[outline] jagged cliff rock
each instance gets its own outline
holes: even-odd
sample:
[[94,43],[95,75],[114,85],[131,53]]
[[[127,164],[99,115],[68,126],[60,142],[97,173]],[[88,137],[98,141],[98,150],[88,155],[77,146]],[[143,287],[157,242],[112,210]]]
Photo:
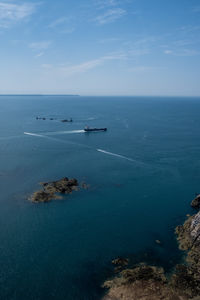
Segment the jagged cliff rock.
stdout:
[[120,271],[114,278],[105,282],[103,286],[108,289],[107,293],[102,300],[159,300],[163,299],[168,300],[187,300],[191,299],[196,300],[200,300],[200,212],[199,212],[193,216],[189,216],[183,225],[177,226],[176,231],[177,239],[181,250],[185,251],[185,261],[183,264],[175,266],[173,274],[167,278],[162,268],[152,266],[144,265],[135,266],[131,268]]

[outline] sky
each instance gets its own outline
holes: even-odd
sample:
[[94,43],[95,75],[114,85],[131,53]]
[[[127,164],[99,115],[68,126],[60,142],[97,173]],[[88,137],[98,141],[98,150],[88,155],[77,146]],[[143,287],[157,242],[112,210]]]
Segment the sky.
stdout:
[[61,0],[4,0],[0,1],[0,94],[68,94],[91,95],[106,95],[183,96],[200,96],[200,0]]

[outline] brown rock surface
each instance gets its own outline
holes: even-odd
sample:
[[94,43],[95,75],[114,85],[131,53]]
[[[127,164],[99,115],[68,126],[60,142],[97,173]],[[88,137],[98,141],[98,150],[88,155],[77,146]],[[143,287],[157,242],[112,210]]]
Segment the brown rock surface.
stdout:
[[[69,179],[66,177],[63,178],[57,181],[50,182],[40,183],[44,189],[34,192],[30,199],[33,202],[37,203],[44,202],[48,202],[52,200],[53,199],[59,199],[63,198],[61,196],[63,194],[70,194],[74,191],[77,191],[78,189],[78,181],[75,179]],[[57,193],[61,195],[57,195]]]
[[132,269],[128,269],[121,272],[120,275],[113,279],[104,283],[104,287],[108,288],[109,290],[106,296],[104,296],[103,300],[159,300],[163,299],[170,300],[185,300],[188,298],[182,293],[179,294],[175,291],[167,284],[167,280],[164,274],[164,269],[145,265],[141,265]]

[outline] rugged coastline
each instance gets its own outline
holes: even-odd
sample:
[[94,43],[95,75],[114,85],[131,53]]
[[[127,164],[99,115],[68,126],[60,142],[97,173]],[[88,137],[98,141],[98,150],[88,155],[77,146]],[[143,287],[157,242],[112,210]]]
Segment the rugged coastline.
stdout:
[[[170,276],[167,276],[163,268],[148,265],[143,263],[133,266],[128,266],[128,259],[124,259],[120,258],[113,260],[113,264],[118,266],[114,269],[116,274],[114,278],[106,281],[102,286],[108,290],[102,300],[159,300],[163,299],[170,300],[187,300],[191,299],[196,300],[200,300],[200,211],[192,216],[188,215],[186,220],[183,225],[180,225],[176,227],[175,231],[180,250],[185,251],[184,263],[174,266],[174,270]],[[198,194],[197,197],[192,201],[191,206],[198,209],[200,196]]]

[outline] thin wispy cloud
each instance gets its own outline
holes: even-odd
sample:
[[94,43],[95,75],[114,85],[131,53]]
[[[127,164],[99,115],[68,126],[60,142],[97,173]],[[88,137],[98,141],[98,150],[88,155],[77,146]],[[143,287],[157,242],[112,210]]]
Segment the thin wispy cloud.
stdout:
[[95,68],[98,66],[102,65],[107,61],[117,60],[121,60],[126,58],[126,54],[122,53],[118,53],[120,54],[112,54],[101,57],[97,59],[91,60],[75,65],[64,67],[62,67],[59,69],[65,72],[65,75],[72,75],[76,73],[83,73],[87,71]]
[[166,49],[168,50],[164,50],[164,54],[168,55],[181,56],[195,56],[200,55],[200,51],[199,51],[195,49],[174,49],[176,50]]
[[55,30],[60,33],[63,34],[70,34],[74,32],[75,30],[75,26],[73,26],[73,18],[71,17],[61,17],[51,22],[48,26],[48,28]]
[[164,54],[169,55],[169,54],[173,54],[173,51],[171,50],[164,50]]
[[38,53],[35,57],[36,58],[38,58],[44,55],[44,52],[42,52]]
[[35,53],[35,58],[39,58],[43,56],[44,56],[45,52],[50,46],[53,43],[50,41],[41,41],[39,42],[33,42],[28,45],[31,50]]
[[176,40],[173,44],[176,46],[180,47],[184,47],[195,44],[197,42],[192,39],[183,39],[181,40]]
[[55,28],[61,25],[65,24],[69,22],[70,18],[64,17],[60,17],[62,18],[59,18],[55,20],[47,26],[50,28]]
[[0,27],[4,28],[8,28],[16,24],[16,23],[24,20],[31,16],[35,11],[36,9],[36,4],[32,3],[24,3],[18,4],[12,3],[0,2]]
[[70,34],[74,32],[75,31],[75,27],[71,27],[73,28],[66,28],[61,30],[60,33],[66,34]]
[[98,10],[99,9],[105,9],[124,5],[129,4],[134,0],[95,0],[94,3]]
[[90,70],[94,69],[99,66],[103,65],[105,62],[109,61],[118,60],[122,60],[127,59],[127,54],[125,53],[113,53],[101,57],[99,58],[86,61],[79,64],[70,65],[64,66],[66,65],[62,64],[58,66],[54,66],[54,67],[50,64],[44,65],[43,63],[42,68],[46,70],[46,71],[50,71],[56,73],[57,73],[62,76],[67,76],[67,77],[71,76],[75,74],[79,74],[84,73]]
[[96,68],[103,65],[108,62],[111,61],[123,61],[133,58],[134,56],[138,56],[146,54],[146,52],[137,50],[133,51],[132,49],[132,51],[128,51],[114,52],[107,55],[105,55],[96,59],[89,60],[81,63],[80,64],[70,65],[64,66],[66,65],[61,65],[53,68],[51,64],[51,68],[47,67],[45,66],[47,65],[42,65],[43,69],[52,71],[60,74],[60,75],[69,77],[75,74],[80,74]]
[[152,53],[156,51],[161,38],[160,36],[140,36],[142,37],[138,37],[132,40],[128,40],[123,42],[122,44],[124,49],[128,49],[127,50],[131,56],[139,56],[146,55]]
[[33,49],[31,50],[40,51],[45,50],[49,48],[52,43],[51,41],[41,41],[39,42],[34,42],[29,44],[29,48]]
[[108,10],[102,14],[97,16],[94,20],[100,25],[102,25],[106,24],[111,23],[119,19],[125,15],[126,14],[126,10],[125,10],[121,8],[113,8]]
[[117,6],[119,3],[118,1],[114,0],[96,0],[95,3],[96,7],[99,9],[103,9],[105,8]]
[[183,26],[179,28],[180,31],[185,34],[198,32],[198,34],[200,30],[200,26],[198,25],[186,25],[188,26]]
[[164,45],[159,46],[163,49],[163,53],[167,55],[180,56],[184,57],[189,57],[196,56],[200,54],[199,45],[200,47],[200,40],[199,36],[200,30],[200,26],[198,25],[186,25],[176,29],[176,31],[170,35],[170,41]]

